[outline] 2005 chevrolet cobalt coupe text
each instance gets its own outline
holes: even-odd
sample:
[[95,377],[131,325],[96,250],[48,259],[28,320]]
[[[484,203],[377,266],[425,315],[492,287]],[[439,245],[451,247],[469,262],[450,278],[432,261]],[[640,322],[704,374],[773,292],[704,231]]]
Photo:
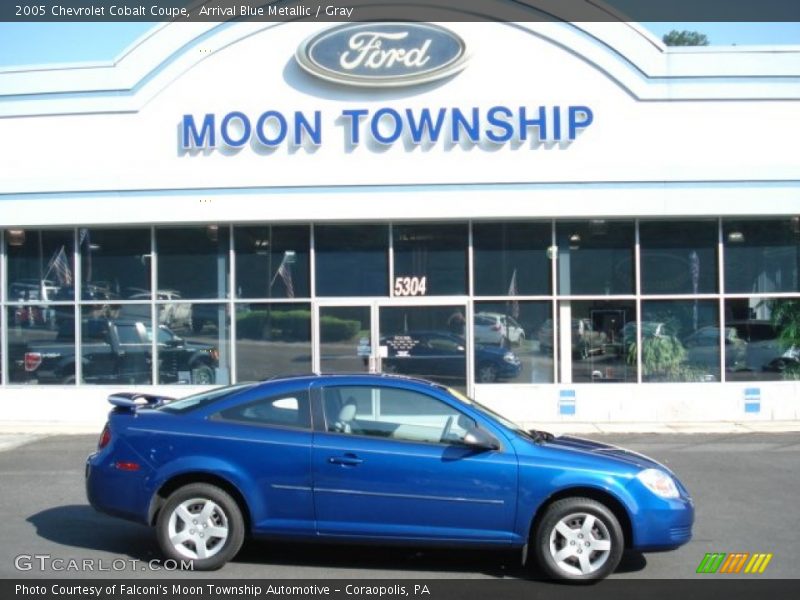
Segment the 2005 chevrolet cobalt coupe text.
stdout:
[[246,535],[298,539],[509,548],[532,554],[544,572],[554,578],[586,580],[603,578],[613,572],[626,548],[644,551],[674,548],[690,541],[694,507],[687,490],[667,468],[644,456],[601,443],[525,430],[455,391],[423,380],[381,375],[320,375],[293,377],[226,387],[178,400],[119,393],[108,398],[114,406],[95,453],[86,460],[86,483],[89,500],[97,510],[154,526],[163,554],[177,560],[193,559],[195,569],[218,569],[237,554]]

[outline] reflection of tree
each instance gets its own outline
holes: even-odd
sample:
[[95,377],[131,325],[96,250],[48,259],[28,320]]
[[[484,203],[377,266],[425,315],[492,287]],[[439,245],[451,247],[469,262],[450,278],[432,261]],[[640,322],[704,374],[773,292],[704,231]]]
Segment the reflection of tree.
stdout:
[[[643,336],[642,343],[642,373],[643,379],[653,381],[686,381],[685,364],[687,357],[687,351],[676,337],[668,335]],[[629,364],[636,365],[637,346],[635,342],[629,346],[627,360]]]
[[[772,319],[777,331],[777,338],[780,345],[784,350],[800,347],[800,299],[777,299],[772,302]],[[800,364],[796,363],[788,363],[784,372],[784,377],[791,379],[800,379]]]
[[701,33],[696,31],[682,30],[677,30],[673,29],[662,36],[663,43],[667,46],[705,46],[709,45],[709,41],[707,35]]

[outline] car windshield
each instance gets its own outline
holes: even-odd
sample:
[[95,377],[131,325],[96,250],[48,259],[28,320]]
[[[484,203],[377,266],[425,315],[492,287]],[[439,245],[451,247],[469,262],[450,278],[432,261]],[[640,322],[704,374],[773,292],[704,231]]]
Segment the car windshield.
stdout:
[[531,436],[517,424],[497,413],[491,409],[481,404],[457,390],[449,387],[444,389],[451,395],[463,403],[468,405],[494,420],[499,422],[504,426],[527,437]]
[[179,413],[188,412],[202,407],[214,402],[225,398],[233,394],[251,387],[257,384],[252,382],[248,382],[216,389],[189,396],[169,403],[162,406],[157,409],[166,412]]

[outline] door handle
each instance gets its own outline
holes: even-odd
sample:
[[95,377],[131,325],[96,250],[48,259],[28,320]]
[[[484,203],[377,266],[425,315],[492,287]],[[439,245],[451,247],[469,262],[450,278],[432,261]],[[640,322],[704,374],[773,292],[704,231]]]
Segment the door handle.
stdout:
[[332,464],[344,466],[356,466],[364,462],[363,460],[352,454],[347,454],[342,456],[329,457],[328,462]]

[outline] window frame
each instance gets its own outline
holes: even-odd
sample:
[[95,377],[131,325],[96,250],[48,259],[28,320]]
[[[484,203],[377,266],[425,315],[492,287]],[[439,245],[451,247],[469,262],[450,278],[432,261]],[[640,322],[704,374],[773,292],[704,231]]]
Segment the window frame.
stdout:
[[[282,393],[262,396],[254,400],[244,401],[217,411],[208,416],[207,419],[213,422],[239,425],[260,428],[310,432],[314,431],[314,421],[312,417],[312,394],[306,386],[295,390],[288,390]],[[305,397],[305,425],[294,425],[283,423],[271,423],[263,421],[254,421],[227,417],[223,415],[224,412],[236,410],[244,410],[250,407],[266,402],[272,403],[289,398],[295,398],[298,402],[298,414],[302,412],[302,402],[301,397]]]
[[[430,446],[465,448],[470,447],[455,441],[448,442],[419,440],[398,438],[387,436],[379,436],[355,432],[340,432],[329,429],[329,416],[326,410],[325,394],[327,390],[338,388],[365,388],[373,390],[394,390],[413,393],[436,402],[450,409],[460,417],[466,418],[473,422],[476,428],[481,428],[481,424],[478,419],[447,402],[435,396],[416,389],[387,385],[376,385],[360,383],[343,384],[335,383],[331,385],[321,384],[316,387],[321,419],[320,427],[315,431],[329,435],[407,444],[424,444]],[[483,427],[493,438],[497,439],[496,435],[489,429]],[[503,451],[503,442],[498,439],[499,448],[497,452]]]

